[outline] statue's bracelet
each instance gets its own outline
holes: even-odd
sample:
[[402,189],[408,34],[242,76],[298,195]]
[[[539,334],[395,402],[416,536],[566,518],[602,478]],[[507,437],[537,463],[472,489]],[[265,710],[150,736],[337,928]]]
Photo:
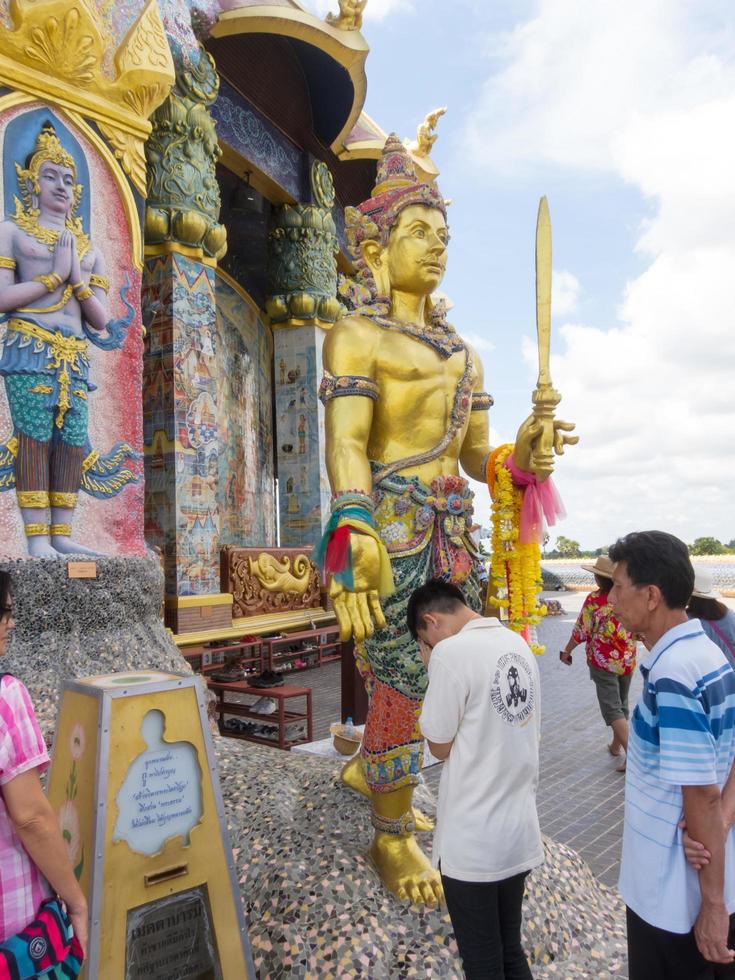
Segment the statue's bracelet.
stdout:
[[62,279],[58,274],[52,272],[49,274],[44,274],[33,277],[33,281],[43,284],[48,293],[53,293],[61,285]]
[[371,513],[374,511],[374,500],[371,496],[359,490],[347,490],[333,494],[331,502],[331,509],[332,513],[338,512],[346,507],[355,506],[363,507]]
[[89,287],[82,284],[82,288],[75,289],[75,296],[78,301],[83,301],[88,299],[93,296],[93,291]]

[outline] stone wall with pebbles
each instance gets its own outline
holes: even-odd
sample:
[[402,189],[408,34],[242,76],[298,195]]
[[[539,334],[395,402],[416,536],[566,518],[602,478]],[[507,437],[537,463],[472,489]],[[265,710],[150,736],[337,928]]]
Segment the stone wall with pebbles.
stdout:
[[54,726],[58,693],[65,679],[136,669],[153,669],[190,673],[189,667],[178,651],[162,621],[163,574],[157,558],[103,557],[96,559],[97,575],[95,579],[69,578],[66,559],[0,562],[0,569],[9,571],[12,579],[14,629],[0,668],[19,677],[30,689],[43,729]]
[[[342,786],[338,779],[340,762],[260,746],[217,736],[215,740],[220,779],[259,980],[333,980],[354,977],[376,980],[459,978],[463,977],[447,912],[407,906],[386,893],[366,856],[372,832],[367,802]],[[29,687],[45,737],[52,737],[59,687],[64,678],[131,669],[189,670],[160,621],[162,578],[157,559],[97,559],[97,580],[68,580],[65,561],[31,561],[6,564],[13,574],[15,633],[1,667],[18,675]],[[546,839],[546,863],[529,877],[524,922],[525,943],[537,978],[616,978],[624,976],[624,913],[617,893],[598,883],[586,865],[572,850]],[[427,789],[419,786],[416,804],[433,816],[435,801]],[[425,848],[431,848],[431,835],[422,835]]]

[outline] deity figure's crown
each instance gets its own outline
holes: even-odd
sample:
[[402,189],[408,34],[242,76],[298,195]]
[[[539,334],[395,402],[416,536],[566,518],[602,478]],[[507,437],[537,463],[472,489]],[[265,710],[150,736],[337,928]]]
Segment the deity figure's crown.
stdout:
[[[16,162],[15,166],[20,188],[25,202],[26,208],[30,207],[30,197],[27,186],[29,181],[35,193],[39,192],[38,178],[41,166],[45,162],[50,162],[70,170],[76,182],[77,167],[74,158],[62,145],[51,123],[46,121],[39,132],[32,153],[27,156],[25,169]],[[72,211],[76,210],[81,194],[81,186],[75,183],[74,194],[74,203]]]
[[369,199],[361,203],[356,210],[365,218],[376,225],[381,237],[385,240],[401,211],[410,205],[418,204],[439,209],[446,217],[446,205],[436,185],[419,182],[415,167],[408,150],[396,134],[390,134],[387,139],[378,165],[375,185]]
[[26,166],[25,170],[16,165],[19,176],[29,177],[37,179],[40,168],[43,163],[48,161],[71,170],[76,179],[76,164],[73,157],[62,145],[51,123],[47,121],[42,127],[37,137],[33,151],[26,160]]
[[[362,301],[375,303],[386,299],[377,297],[376,286],[369,268],[362,254],[362,242],[373,240],[386,244],[392,229],[402,211],[413,204],[439,209],[446,218],[446,203],[436,185],[419,182],[409,151],[396,134],[391,134],[387,139],[377,168],[376,181],[370,198],[355,207],[345,208],[345,219],[348,242],[356,267],[354,291],[364,294]],[[354,306],[360,306],[357,297],[353,298],[344,293],[345,301]]]
[[410,186],[418,183],[415,166],[404,144],[396,134],[390,134],[387,139],[377,168],[375,185],[371,194],[373,198],[384,192]]

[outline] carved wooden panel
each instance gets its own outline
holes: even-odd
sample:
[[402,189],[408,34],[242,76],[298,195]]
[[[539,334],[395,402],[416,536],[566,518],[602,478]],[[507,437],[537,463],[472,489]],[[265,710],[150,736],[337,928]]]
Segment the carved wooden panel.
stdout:
[[321,607],[319,570],[311,559],[312,547],[294,548],[244,548],[228,545],[221,549],[221,591],[233,594],[232,618]]

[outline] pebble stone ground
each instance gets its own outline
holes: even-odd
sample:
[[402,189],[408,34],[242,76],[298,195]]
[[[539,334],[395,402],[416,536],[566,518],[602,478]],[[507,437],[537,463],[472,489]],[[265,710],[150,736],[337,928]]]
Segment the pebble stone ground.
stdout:
[[[565,614],[546,618],[539,627],[539,640],[546,645],[546,652],[539,660],[542,685],[542,732],[539,787],[537,799],[542,831],[553,839],[570,846],[586,861],[600,881],[613,886],[617,883],[623,818],[624,776],[615,771],[616,761],[606,751],[608,731],[600,716],[593,684],[589,677],[583,646],[578,648],[571,669],[558,661],[558,650],[566,644],[586,593],[575,592],[545,594],[561,602]],[[314,692],[315,739],[328,736],[330,722],[339,720],[339,663],[326,668],[295,674],[293,682],[312,687]],[[429,789],[436,792],[442,767],[438,765],[424,771]],[[640,692],[640,676],[637,671],[631,687],[630,704],[634,704]]]
[[[338,785],[339,762],[217,739],[219,770],[246,908],[255,965],[260,980],[284,977],[325,978],[462,978],[447,912],[406,906],[385,892],[365,856],[371,835],[366,802]],[[540,663],[542,678],[542,752],[539,809],[545,834],[546,862],[529,877],[524,912],[524,939],[536,980],[587,978],[618,980],[626,977],[624,911],[615,886],[620,844],[624,777],[614,771],[614,762],[606,751],[606,730],[601,720],[581,648],[571,670],[558,662],[558,649],[566,640],[583,598],[579,593],[557,594],[568,614],[545,620],[538,637],[549,646]],[[330,712],[338,711],[338,664],[295,676],[293,683],[312,685],[320,726],[327,726]],[[418,804],[431,815],[441,766],[434,766],[416,795]],[[422,845],[430,851],[431,835],[422,835]]]

